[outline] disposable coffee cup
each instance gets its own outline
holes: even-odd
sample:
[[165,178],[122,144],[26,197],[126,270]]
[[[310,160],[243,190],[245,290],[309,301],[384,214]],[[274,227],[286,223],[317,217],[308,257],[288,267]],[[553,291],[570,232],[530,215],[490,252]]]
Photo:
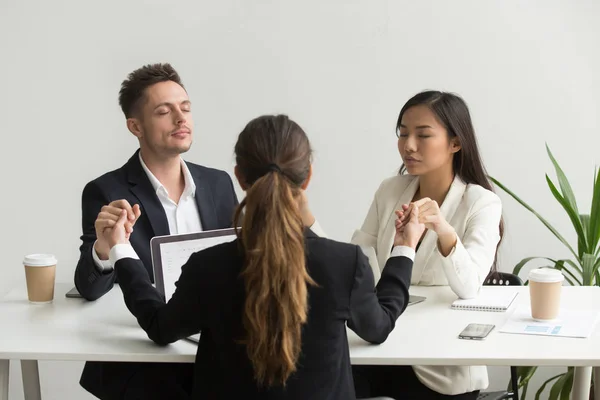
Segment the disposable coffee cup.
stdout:
[[53,254],[32,254],[25,257],[23,262],[25,270],[28,298],[31,303],[39,304],[52,303],[54,295],[55,276],[57,260]]
[[539,268],[530,271],[529,276],[529,282],[531,306],[531,315],[534,320],[546,321],[556,319],[559,313],[562,287],[564,276],[559,270],[548,268]]

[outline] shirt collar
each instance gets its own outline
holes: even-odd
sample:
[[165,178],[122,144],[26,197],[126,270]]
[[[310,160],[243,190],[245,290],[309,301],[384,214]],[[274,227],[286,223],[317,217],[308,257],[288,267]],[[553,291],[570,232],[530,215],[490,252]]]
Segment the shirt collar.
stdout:
[[[187,165],[184,160],[180,156],[180,159],[182,170],[184,176],[185,186],[183,194],[188,195],[195,197],[196,187],[195,183]],[[164,186],[152,173],[147,166],[143,160],[140,151],[139,155],[139,159],[142,167],[144,171],[148,177],[153,188],[157,194],[161,191],[164,191],[168,196],[168,192]]]

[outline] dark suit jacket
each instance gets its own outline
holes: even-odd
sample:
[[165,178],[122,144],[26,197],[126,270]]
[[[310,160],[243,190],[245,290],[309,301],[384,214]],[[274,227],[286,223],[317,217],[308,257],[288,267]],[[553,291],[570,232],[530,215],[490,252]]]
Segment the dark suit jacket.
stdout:
[[[138,150],[125,165],[90,182],[85,186],[82,196],[82,225],[83,233],[81,237],[80,258],[75,271],[75,285],[82,296],[88,300],[96,300],[112,289],[116,276],[114,272],[103,273],[98,270],[92,258],[92,248],[96,238],[94,223],[102,207],[115,200],[126,199],[131,205],[140,204],[141,215],[135,225],[130,241],[152,280],[153,274],[150,249],[150,238],[169,234],[168,220],[161,204],[139,160]],[[199,211],[203,230],[211,230],[231,227],[235,208],[238,203],[231,179],[226,172],[186,162],[196,186],[195,198]]]
[[[139,160],[138,150],[125,165],[88,183],[82,193],[82,223],[83,233],[81,237],[80,258],[75,271],[75,285],[82,296],[88,300],[96,300],[112,289],[117,277],[114,271],[106,273],[99,272],[92,258],[92,248],[96,239],[94,223],[101,208],[114,200],[125,199],[132,205],[139,204],[141,209],[141,215],[135,225],[130,242],[141,260],[145,275],[153,281],[153,274],[150,249],[150,239],[155,236],[169,235],[168,221],[165,212]],[[187,164],[196,186],[195,198],[204,231],[231,227],[235,208],[238,203],[231,179],[226,172],[208,168],[191,163]],[[140,367],[134,363],[121,363],[87,362],[83,371],[80,382],[83,387],[99,398],[117,398],[128,383],[130,378]]]
[[397,318],[404,310],[408,303],[412,261],[405,257],[389,258],[375,291],[373,275],[367,259],[358,246],[338,242],[318,237],[307,229],[306,236],[306,259],[308,272],[318,285],[308,288],[309,308],[308,320],[302,331],[302,351],[297,370],[288,381],[286,388],[258,389],[253,379],[253,370],[244,348],[238,341],[244,337],[243,312],[245,293],[241,272],[243,267],[243,255],[236,241],[216,246],[194,254],[183,268],[173,296],[166,305],[161,296],[152,285],[148,275],[139,261],[128,258],[117,261],[115,268],[127,306],[153,341],[164,345],[202,331],[195,363],[193,399],[312,399],[347,400],[355,398],[345,323],[362,338],[373,343],[383,343],[393,329]]

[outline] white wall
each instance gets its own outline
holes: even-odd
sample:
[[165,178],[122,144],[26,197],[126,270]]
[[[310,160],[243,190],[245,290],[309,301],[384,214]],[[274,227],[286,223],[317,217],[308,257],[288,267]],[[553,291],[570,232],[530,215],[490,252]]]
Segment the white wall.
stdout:
[[[400,1],[394,0],[332,1],[156,1],[98,2],[69,0],[19,1],[0,1],[0,127],[3,155],[0,159],[2,229],[0,236],[3,257],[0,293],[23,282],[21,256],[31,252],[54,252],[59,258],[58,280],[71,281],[78,256],[81,190],[86,182],[123,164],[136,147],[116,102],[120,83],[129,72],[145,63],[169,61],[180,71],[194,103],[197,139],[186,159],[232,172],[232,148],[237,134],[249,119],[263,113],[286,112],[306,129],[316,150],[315,175],[308,197],[324,228],[335,238],[348,241],[354,229],[360,226],[379,182],[399,167],[394,126],[401,105],[415,92],[428,88],[457,91],[469,102],[487,169],[527,200],[570,238],[569,223],[545,187],[544,172],[553,172],[545,154],[544,142],[548,142],[566,171],[584,208],[590,205],[593,166],[599,163],[600,55],[600,4],[593,1]],[[503,194],[507,231],[501,259],[506,270],[527,255],[569,256],[538,222]],[[43,392],[46,400],[85,398],[77,385],[81,364],[46,363],[42,365]],[[11,399],[22,399],[18,369],[12,370]],[[493,369],[492,385],[505,387],[507,369]]]

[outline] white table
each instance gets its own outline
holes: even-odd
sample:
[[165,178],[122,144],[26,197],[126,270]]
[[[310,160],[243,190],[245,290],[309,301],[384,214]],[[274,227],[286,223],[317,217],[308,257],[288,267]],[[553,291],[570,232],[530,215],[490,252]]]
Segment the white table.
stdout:
[[38,367],[38,360],[73,361],[173,362],[194,363],[197,347],[196,343],[181,341],[169,346],[160,347],[151,342],[125,306],[121,290],[117,287],[95,302],[88,302],[82,299],[65,298],[65,293],[72,288],[73,284],[56,284],[55,297],[53,304],[35,305],[28,303],[25,286],[16,288],[0,300],[0,400],[8,400],[8,359],[21,360],[25,400],[41,400]]
[[[592,367],[600,367],[600,322],[589,339],[508,334],[498,331],[513,310],[522,304],[529,304],[528,287],[507,287],[502,289],[520,292],[511,308],[506,313],[453,310],[448,306],[456,297],[448,287],[411,287],[411,294],[426,296],[427,301],[409,307],[396,323],[396,327],[383,345],[371,346],[349,331],[352,364],[390,365],[475,365],[498,366],[576,366],[572,400],[588,400],[592,371]],[[600,311],[600,287],[563,287],[561,307],[575,309],[583,307]],[[461,340],[456,337],[469,323],[495,324],[497,328],[483,341]],[[600,378],[600,368],[596,368],[594,373]],[[596,400],[600,400],[600,390],[595,393]]]
[[[117,287],[96,302],[87,302],[81,299],[65,299],[64,294],[73,286],[69,284],[57,284],[54,303],[46,305],[32,305],[28,303],[24,287],[16,288],[0,300],[0,400],[8,400],[8,359],[21,360],[25,394],[25,400],[41,400],[37,360],[84,361],[165,362],[194,362],[196,345],[185,340],[166,347],[158,347],[150,341],[124,305],[121,291]],[[592,367],[600,365],[600,328],[588,339],[577,339],[503,334],[495,331],[484,341],[457,340],[457,334],[469,323],[492,323],[500,328],[508,313],[479,312],[450,310],[449,305],[455,297],[447,287],[412,287],[411,293],[428,297],[425,302],[412,306],[399,318],[396,328],[384,344],[377,346],[367,344],[352,333],[349,334],[351,360],[355,364],[402,365],[502,365],[577,366],[573,400],[588,400]],[[565,288],[563,294],[563,306],[574,307],[583,304],[600,308],[600,288]],[[505,288],[522,292],[517,298],[517,302],[528,302],[527,288]]]

